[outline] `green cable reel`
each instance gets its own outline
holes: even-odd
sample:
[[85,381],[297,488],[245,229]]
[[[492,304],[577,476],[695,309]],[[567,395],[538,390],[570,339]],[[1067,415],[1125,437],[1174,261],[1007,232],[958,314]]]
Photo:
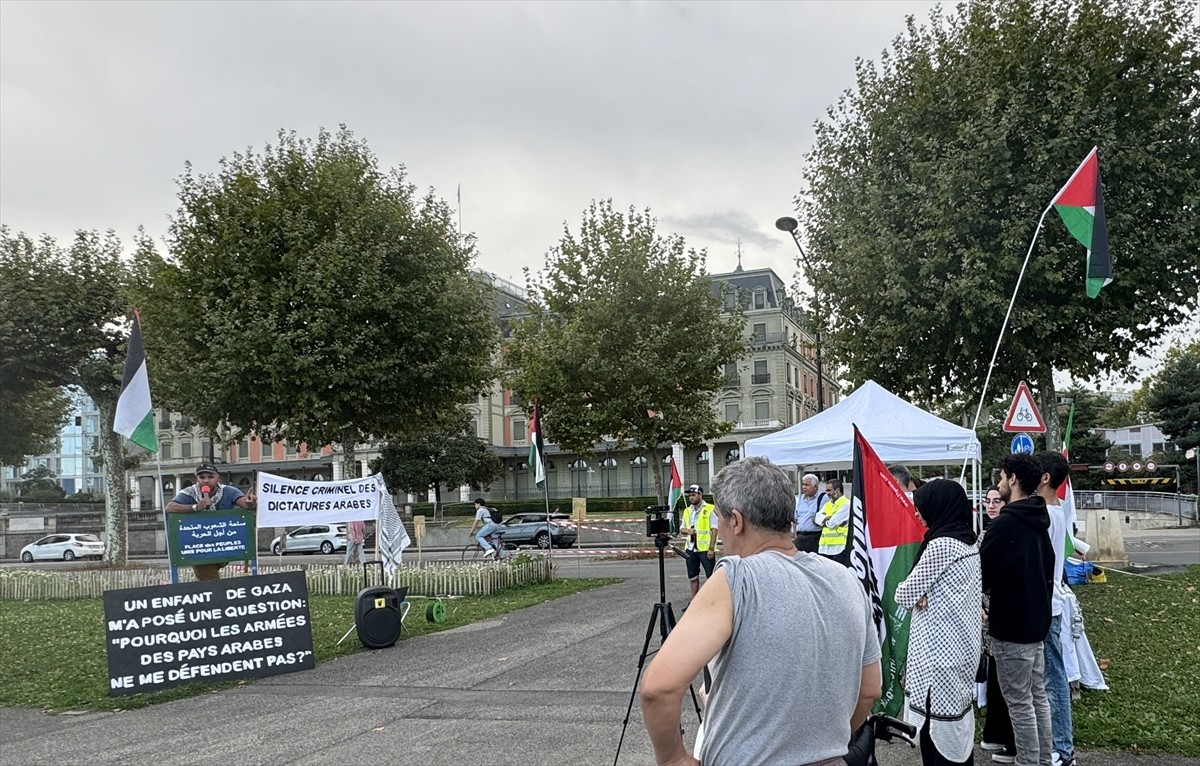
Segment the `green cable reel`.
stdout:
[[445,604],[441,599],[435,599],[428,603],[425,610],[425,615],[427,622],[437,623],[441,623],[445,622],[447,615]]

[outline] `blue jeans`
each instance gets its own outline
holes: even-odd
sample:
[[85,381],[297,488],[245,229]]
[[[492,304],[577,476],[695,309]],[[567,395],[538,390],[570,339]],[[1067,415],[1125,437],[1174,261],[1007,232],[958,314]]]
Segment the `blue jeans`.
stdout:
[[360,542],[348,541],[343,566],[349,566],[356,556],[360,564],[364,562],[364,542]]
[[1050,631],[1044,642],[1046,693],[1049,701],[1053,736],[1053,748],[1065,760],[1074,755],[1073,744],[1073,726],[1069,682],[1066,676],[1061,643],[1061,616],[1053,616]]
[[492,550],[492,546],[487,540],[488,535],[501,528],[501,525],[490,522],[481,527],[476,535],[476,539],[481,548],[486,552]]

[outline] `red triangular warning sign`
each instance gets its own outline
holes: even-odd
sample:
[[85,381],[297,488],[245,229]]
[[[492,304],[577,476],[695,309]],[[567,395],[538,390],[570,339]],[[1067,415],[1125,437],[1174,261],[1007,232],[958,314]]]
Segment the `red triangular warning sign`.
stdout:
[[1019,385],[1012,401],[1005,421],[1002,430],[1006,432],[1023,433],[1044,433],[1047,429],[1026,382],[1022,381]]

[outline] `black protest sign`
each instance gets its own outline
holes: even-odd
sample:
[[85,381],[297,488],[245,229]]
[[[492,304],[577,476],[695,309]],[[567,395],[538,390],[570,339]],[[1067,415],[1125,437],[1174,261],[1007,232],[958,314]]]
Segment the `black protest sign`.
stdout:
[[304,572],[292,572],[131,589],[104,591],[104,602],[110,697],[160,690],[196,680],[216,681],[276,675],[315,667],[308,593]]

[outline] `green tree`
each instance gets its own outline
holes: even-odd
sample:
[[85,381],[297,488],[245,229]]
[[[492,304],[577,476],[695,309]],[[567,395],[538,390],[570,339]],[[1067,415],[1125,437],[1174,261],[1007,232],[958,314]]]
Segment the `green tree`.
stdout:
[[314,141],[281,131],[276,145],[223,159],[216,174],[197,174],[189,167],[178,183],[180,204],[168,237],[170,261],[145,252],[139,264],[146,344],[158,353],[149,366],[157,393],[212,431],[231,426],[232,439],[252,431],[264,439],[341,445],[348,474],[355,469],[355,446],[370,439],[399,436],[438,419],[484,387],[493,376],[489,363],[497,332],[483,307],[482,288],[469,273],[473,244],[456,233],[448,206],[431,193],[420,199],[401,168],[383,171],[368,147],[343,127],[335,134],[322,130]]
[[1184,346],[1176,346],[1169,350],[1161,370],[1153,379],[1147,403],[1159,425],[1160,429],[1178,449],[1200,448],[1200,341],[1194,341]]
[[1022,377],[1034,381],[1043,402],[1054,402],[1052,372],[1062,369],[1083,380],[1104,373],[1129,373],[1133,357],[1196,307],[1200,274],[1200,125],[1200,43],[1192,3],[1150,0],[1114,4],[1103,0],[983,0],[933,12],[925,27],[912,20],[878,63],[859,62],[856,83],[818,124],[797,202],[813,265],[811,277],[828,313],[830,356],[845,363],[854,384],[870,378],[919,402],[978,398],[1017,276],[1039,216],[1093,145],[1099,145],[1115,279],[1094,301],[1083,294],[1084,252],[1051,212],[1026,272],[992,378],[992,390],[1012,390]]
[[389,487],[413,493],[434,489],[436,510],[441,507],[441,486],[469,485],[481,488],[502,475],[503,467],[499,459],[484,442],[460,427],[443,431],[426,433],[418,436],[390,442],[384,446],[379,457],[370,463],[371,471],[382,472]]
[[1098,422],[1101,427],[1108,428],[1118,428],[1146,422],[1150,412],[1148,401],[1150,393],[1150,379],[1145,379],[1129,399],[1112,403],[1100,415]]
[[19,485],[22,495],[31,492],[49,492],[56,493],[57,497],[61,498],[65,496],[65,492],[58,483],[56,472],[45,466],[39,466],[21,474],[21,481]]
[[529,316],[516,324],[505,354],[508,386],[526,401],[539,400],[545,438],[579,454],[593,454],[597,443],[609,437],[621,445],[633,442],[650,450],[659,496],[663,489],[661,446],[670,443],[697,444],[725,433],[730,426],[718,417],[713,402],[723,383],[722,365],[736,361],[744,351],[743,317],[738,308],[727,310],[704,269],[704,253],[685,248],[685,241],[677,235],[660,235],[649,211],[616,212],[610,201],[593,202],[583,215],[578,236],[565,227],[562,239],[548,254],[546,269],[529,280]]
[[105,562],[124,563],[127,558],[128,497],[124,484],[124,472],[128,462],[122,438],[111,429],[121,380],[129,324],[127,294],[130,276],[120,240],[112,233],[78,231],[70,246],[64,249],[50,236],[35,240],[0,226],[0,359],[5,371],[3,387],[10,391],[30,391],[40,387],[80,386],[95,403],[101,416],[100,445],[105,474],[106,532]]
[[[26,456],[50,452],[62,426],[66,423],[71,399],[62,388],[43,382],[30,382],[18,386],[0,369],[0,411],[0,465],[20,465]],[[8,332],[0,332],[5,338]],[[0,304],[5,302],[0,296]]]

